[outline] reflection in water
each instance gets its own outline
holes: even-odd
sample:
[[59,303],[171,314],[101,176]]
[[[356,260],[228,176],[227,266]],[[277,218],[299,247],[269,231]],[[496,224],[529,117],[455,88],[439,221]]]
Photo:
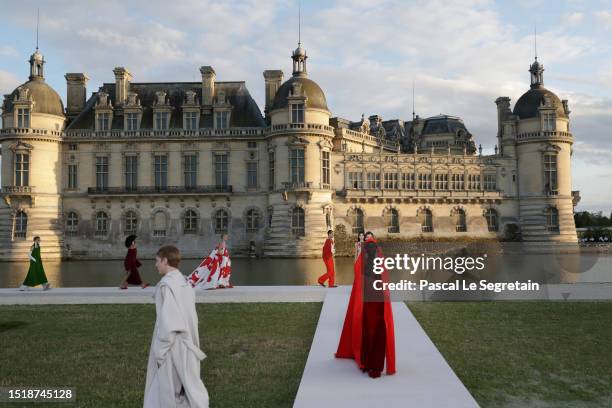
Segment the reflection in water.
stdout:
[[[391,280],[396,281],[407,279],[413,281],[424,279],[434,282],[444,282],[460,279],[475,281],[483,279],[493,282],[530,281],[542,283],[612,282],[612,254],[583,253],[579,254],[505,254],[488,254],[483,271],[466,272],[460,276],[453,272],[434,270],[419,270],[413,275],[405,271],[391,271]],[[325,269],[321,259],[249,259],[233,258],[232,263],[232,282],[236,285],[315,285],[317,277],[323,273]],[[100,261],[71,261],[57,262],[49,261],[44,263],[47,276],[53,286],[62,287],[119,286],[124,274],[122,260],[102,260]],[[29,264],[25,262],[0,262],[0,287],[18,287],[25,277]],[[351,285],[353,280],[353,258],[336,258],[336,282],[341,285]],[[155,269],[153,260],[142,260],[143,266],[139,269],[143,280],[155,285],[159,280],[159,275]],[[184,259],[181,263],[183,273],[188,274],[200,261],[196,259]]]

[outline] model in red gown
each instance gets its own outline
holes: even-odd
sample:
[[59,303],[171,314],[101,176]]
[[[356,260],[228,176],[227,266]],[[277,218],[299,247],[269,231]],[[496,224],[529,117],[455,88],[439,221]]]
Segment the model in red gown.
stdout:
[[351,358],[355,360],[359,368],[373,378],[379,377],[386,363],[386,371],[387,375],[395,374],[395,350],[394,327],[389,290],[379,291],[373,288],[373,282],[380,279],[384,282],[388,282],[388,273],[385,269],[381,275],[373,273],[373,264],[374,258],[383,256],[381,250],[372,234],[368,233],[362,249],[354,265],[354,281],[338,348],[335,358]]
[[141,264],[137,257],[136,240],[136,235],[131,235],[126,238],[125,245],[128,249],[128,251],[124,260],[124,267],[126,274],[120,287],[120,289],[127,289],[127,284],[140,285],[143,289],[150,285],[147,283],[143,283],[138,270]]
[[326,268],[326,273],[322,275],[318,278],[319,285],[324,286],[325,281],[329,280],[329,287],[336,287],[335,282],[334,255],[335,250],[334,247],[333,230],[328,230],[328,236],[324,244],[322,251],[322,258]]

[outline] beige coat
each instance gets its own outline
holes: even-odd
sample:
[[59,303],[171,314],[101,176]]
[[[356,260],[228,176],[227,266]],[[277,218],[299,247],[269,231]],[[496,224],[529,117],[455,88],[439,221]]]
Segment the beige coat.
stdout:
[[156,287],[154,296],[157,316],[150,351],[147,371],[144,401],[144,408],[202,408],[210,406],[208,393],[200,377],[200,363],[206,356],[199,348],[198,320],[195,307],[195,292],[180,271],[172,270],[163,277]]

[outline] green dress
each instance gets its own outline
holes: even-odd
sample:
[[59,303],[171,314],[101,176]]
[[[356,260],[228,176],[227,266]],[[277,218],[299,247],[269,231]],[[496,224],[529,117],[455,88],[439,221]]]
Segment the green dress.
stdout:
[[33,243],[30,256],[34,258],[34,260],[30,259],[30,264],[29,268],[28,273],[22,285],[33,287],[38,285],[48,283],[47,279],[42,262],[39,245],[34,244]]

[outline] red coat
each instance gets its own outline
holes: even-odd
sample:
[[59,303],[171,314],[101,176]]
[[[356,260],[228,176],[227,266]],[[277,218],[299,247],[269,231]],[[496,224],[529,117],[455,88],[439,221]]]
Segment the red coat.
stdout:
[[130,284],[134,284],[139,285],[143,283],[139,274],[138,267],[142,265],[137,258],[137,252],[136,248],[128,248],[128,251],[124,260],[124,267],[127,272],[129,272],[129,276],[127,282]]
[[[363,368],[364,366],[361,360],[362,327],[363,319],[363,281],[362,264],[365,251],[362,250],[354,266],[354,281],[338,348],[335,358],[354,358],[359,368]],[[383,291],[384,303],[384,315],[386,334],[386,373],[389,375],[396,373],[395,359],[394,325],[389,290]],[[383,272],[380,276],[383,282],[388,282],[388,272],[385,268]],[[379,247],[377,257],[383,257],[382,252]]]
[[332,247],[333,243],[333,239],[327,238],[323,247],[323,249],[322,256],[324,260],[333,257]]

